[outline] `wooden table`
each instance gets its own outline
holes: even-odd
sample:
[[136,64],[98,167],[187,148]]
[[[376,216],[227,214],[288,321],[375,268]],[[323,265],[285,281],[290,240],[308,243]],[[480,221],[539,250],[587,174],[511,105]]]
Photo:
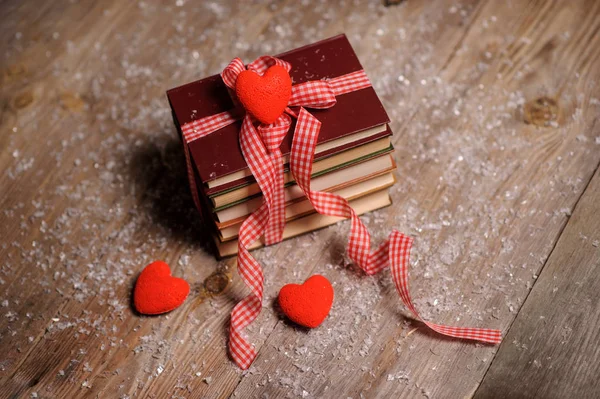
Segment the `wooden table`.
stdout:
[[[1,4],[0,178],[0,398],[108,398],[327,397],[331,398],[594,397],[600,396],[600,171],[600,1],[488,1],[476,0],[335,2],[285,1],[272,3],[169,1],[6,1]],[[251,370],[241,373],[227,357],[226,340],[230,309],[248,292],[236,274],[234,258],[218,263],[206,248],[187,186],[182,153],[164,93],[170,88],[219,71],[236,55],[247,61],[340,33],[346,32],[392,119],[398,182],[391,190],[394,206],[364,217],[377,243],[394,227],[415,237],[411,277],[412,295],[425,318],[441,323],[501,328],[506,337],[498,347],[442,338],[412,319],[397,297],[388,272],[368,278],[349,266],[345,253],[347,222],[255,252],[266,270],[266,307],[248,332],[260,353]],[[163,259],[193,286],[186,304],[168,315],[147,318],[134,313],[129,300],[138,271],[153,259]],[[308,332],[288,324],[273,304],[282,284],[300,282],[317,272],[333,280],[336,297],[330,316],[320,328]]]

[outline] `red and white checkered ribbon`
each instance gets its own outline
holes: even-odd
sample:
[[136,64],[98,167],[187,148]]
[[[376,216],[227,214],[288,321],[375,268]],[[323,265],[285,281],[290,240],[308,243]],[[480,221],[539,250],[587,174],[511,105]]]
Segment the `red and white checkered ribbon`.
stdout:
[[[240,145],[245,159],[263,194],[263,204],[244,221],[240,229],[238,241],[238,273],[252,292],[234,307],[231,314],[229,347],[232,358],[240,368],[247,369],[256,357],[256,350],[241,333],[259,314],[262,307],[264,278],[262,267],[249,253],[248,248],[264,234],[266,245],[281,241],[285,220],[285,212],[282,156],[279,147],[291,124],[292,117],[297,118],[290,158],[290,168],[298,185],[317,211],[321,214],[352,219],[348,247],[349,256],[365,273],[372,275],[390,266],[394,283],[402,301],[417,319],[439,333],[449,336],[498,344],[501,339],[501,331],[492,329],[453,327],[434,324],[421,319],[411,300],[408,283],[408,267],[412,239],[394,230],[388,239],[374,251],[370,251],[370,236],[366,228],[344,198],[332,193],[310,190],[310,180],[314,155],[321,123],[303,107],[322,109],[335,106],[337,96],[372,86],[363,70],[331,79],[306,82],[292,86],[292,94],[286,111],[271,125],[260,124],[249,114],[244,114],[240,134]],[[195,139],[202,137],[239,120],[243,114],[238,110],[232,110],[191,122],[182,126],[189,179],[196,206],[201,209],[187,145]],[[221,75],[227,87],[234,89],[238,74],[246,69],[243,62],[237,57],[225,69]],[[290,66],[287,62],[271,57],[263,56],[247,66],[261,75],[272,65],[281,65],[289,72]]]

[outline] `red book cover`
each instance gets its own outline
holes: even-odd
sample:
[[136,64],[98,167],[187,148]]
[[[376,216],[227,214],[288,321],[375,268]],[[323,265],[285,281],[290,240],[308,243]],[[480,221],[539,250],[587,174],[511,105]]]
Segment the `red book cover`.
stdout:
[[[315,80],[340,76],[363,69],[345,34],[334,37],[275,56],[292,64],[290,75],[294,84]],[[323,123],[318,141],[319,144],[390,122],[389,118],[373,88],[370,87],[336,97],[338,102],[331,108],[323,110],[308,110]],[[247,168],[238,140],[241,121],[194,141],[188,145],[197,176],[203,183]],[[227,88],[218,74],[169,90],[167,96],[172,109],[174,120],[180,134],[182,125],[198,119],[232,109],[234,106]],[[294,123],[280,146],[283,155],[290,153]],[[347,145],[336,152],[348,149]],[[385,134],[391,134],[388,129]],[[379,134],[374,139],[383,136]]]

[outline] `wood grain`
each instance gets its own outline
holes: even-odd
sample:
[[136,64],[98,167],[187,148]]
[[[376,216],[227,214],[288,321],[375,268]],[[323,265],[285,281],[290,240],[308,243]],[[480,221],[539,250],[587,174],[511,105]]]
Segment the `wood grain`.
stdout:
[[[597,143],[600,5],[594,1],[500,2],[442,0],[433,2],[404,2],[389,7],[373,2],[280,2],[276,4],[228,2],[3,2],[1,30],[2,78],[0,89],[0,256],[0,397],[316,397],[469,397],[477,389],[498,348],[442,339],[406,317],[387,274],[367,279],[351,267],[343,254],[348,226],[343,224],[254,252],[267,271],[265,309],[249,332],[261,354],[252,369],[243,374],[228,360],[225,346],[230,309],[248,292],[237,276],[233,259],[218,263],[207,250],[187,187],[183,159],[164,94],[166,89],[219,71],[234,55],[248,60],[265,53],[275,53],[346,31],[393,122],[399,183],[392,190],[394,206],[363,218],[378,242],[394,227],[416,237],[411,278],[416,305],[427,318],[443,323],[497,327],[517,334],[515,318],[540,273],[558,239],[576,241],[564,227],[600,161]],[[140,269],[152,259],[163,259],[192,285],[192,295],[181,308],[165,317],[142,317],[130,308],[130,291]],[[304,332],[285,322],[273,301],[283,283],[300,282],[316,271],[330,277],[337,293],[334,308],[322,328]],[[575,380],[585,386],[595,368],[590,367]],[[501,370],[502,359],[489,372],[486,382]],[[530,360],[534,352],[522,351],[516,354]],[[579,354],[559,362],[567,367]],[[567,274],[561,284],[574,284]]]
[[[566,90],[571,93],[585,93],[585,82],[575,83],[566,72],[574,64],[584,64],[577,70],[588,71],[587,80],[596,81],[598,73],[589,69],[587,50],[562,64],[560,57],[547,54],[547,43],[556,33],[549,22],[560,18],[560,28],[577,32],[598,29],[597,19],[580,19],[581,15],[568,14],[567,4],[535,3],[524,9],[487,2],[477,13],[460,47],[440,73],[441,80],[455,83],[456,92],[426,96],[422,107],[395,138],[401,186],[403,176],[414,176],[417,183],[440,180],[438,184],[415,184],[410,187],[411,202],[404,195],[394,197],[394,209],[383,213],[385,232],[395,226],[417,234],[416,258],[423,270],[413,269],[414,295],[428,317],[440,322],[508,328],[561,232],[567,217],[548,217],[558,209],[571,209],[579,196],[556,195],[552,182],[560,182],[576,171],[588,182],[600,158],[586,150],[580,153],[583,158],[558,165],[553,161],[568,156],[577,143],[580,133],[593,138],[596,114],[591,107],[579,125],[563,120],[564,128],[546,132],[528,125],[509,109],[511,91],[524,90],[524,101],[534,101],[546,90],[556,96]],[[382,293],[357,287],[346,294],[343,287],[352,285],[340,271],[322,265],[308,267],[305,276],[319,272],[340,283],[339,295],[326,332],[288,332],[290,327],[281,321],[260,352],[257,364],[258,372],[244,379],[235,391],[244,396],[268,392],[269,397],[285,397],[290,390],[296,393],[308,392],[311,396],[366,397],[469,397],[477,388],[495,354],[495,348],[440,339],[418,324],[402,325],[394,290],[384,279],[377,280],[384,287]],[[458,174],[446,173],[459,154],[465,159],[469,153],[492,171],[475,170],[479,165],[473,162],[457,169]],[[357,312],[363,317],[348,338],[335,324],[348,324]],[[482,143],[461,142],[461,148],[451,136],[476,131]],[[297,348],[309,348],[312,341],[327,341],[328,335],[333,342],[318,352],[298,353]],[[365,292],[373,296],[369,313],[362,315],[363,304],[351,297]],[[561,96],[561,110],[570,116],[580,105]],[[519,68],[507,70],[506,65],[532,65],[532,73],[522,78]],[[506,136],[510,132],[524,140],[511,149]],[[524,38],[529,47],[518,54],[511,49]],[[571,53],[574,43],[564,43],[553,51]],[[507,37],[510,31],[519,35],[503,46],[497,39]],[[449,219],[447,228],[436,225],[446,211]],[[434,112],[457,104],[459,113]],[[308,371],[297,376],[284,371],[295,368]],[[489,67],[481,68],[477,61],[490,57]],[[583,103],[598,95],[596,89],[591,89]],[[272,375],[284,377],[274,384],[267,383]],[[420,231],[423,225],[431,225],[434,232]],[[442,284],[446,271],[455,276]],[[585,46],[588,50],[598,46],[593,40]],[[413,222],[410,218],[415,209],[420,218]],[[484,107],[484,112],[477,116],[478,104]],[[490,26],[492,14],[499,22]],[[419,83],[424,76],[409,81]],[[454,247],[450,254],[444,246]],[[494,99],[486,93],[498,93]],[[287,378],[297,378],[293,385]]]
[[600,285],[600,205],[600,171],[596,170],[595,176],[576,207],[566,227],[543,270],[512,326],[475,396],[483,398],[492,397],[504,398],[523,397],[555,398],[568,397],[598,397],[600,393],[596,378],[600,372],[600,334],[597,327],[600,322],[600,306],[598,292]]

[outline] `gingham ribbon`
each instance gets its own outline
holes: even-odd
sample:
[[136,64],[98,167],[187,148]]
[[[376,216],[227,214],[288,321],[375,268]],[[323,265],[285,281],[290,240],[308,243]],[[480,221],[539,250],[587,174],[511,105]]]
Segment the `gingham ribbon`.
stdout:
[[[241,369],[248,369],[258,353],[241,332],[259,315],[262,306],[264,277],[262,267],[249,253],[248,248],[264,234],[266,245],[281,241],[285,219],[285,213],[282,157],[279,147],[291,124],[291,117],[297,118],[290,159],[290,168],[298,185],[317,211],[321,214],[352,219],[348,245],[349,256],[367,274],[372,275],[390,266],[395,286],[403,302],[416,318],[438,333],[458,338],[476,340],[491,343],[500,343],[501,331],[492,329],[453,327],[435,324],[423,320],[416,310],[409,294],[408,269],[412,238],[393,230],[388,239],[374,251],[370,251],[370,236],[366,228],[345,199],[335,194],[310,190],[310,182],[313,160],[321,123],[303,107],[322,109],[335,106],[337,96],[371,86],[366,73],[362,70],[331,79],[306,82],[292,86],[292,94],[286,111],[271,125],[256,124],[256,120],[249,114],[244,114],[237,109],[220,113],[186,124],[182,127],[188,172],[193,197],[197,207],[201,209],[196,187],[187,144],[243,118],[240,134],[240,145],[245,159],[263,194],[263,204],[244,221],[240,229],[238,241],[238,273],[252,292],[235,306],[231,314],[229,348],[232,358]],[[234,89],[237,75],[246,69],[243,62],[237,57],[225,69],[221,75],[225,83],[230,89]],[[271,57],[262,56],[247,67],[261,75],[272,65],[281,65],[289,72],[290,66],[287,62]],[[296,110],[289,107],[301,107]]]

